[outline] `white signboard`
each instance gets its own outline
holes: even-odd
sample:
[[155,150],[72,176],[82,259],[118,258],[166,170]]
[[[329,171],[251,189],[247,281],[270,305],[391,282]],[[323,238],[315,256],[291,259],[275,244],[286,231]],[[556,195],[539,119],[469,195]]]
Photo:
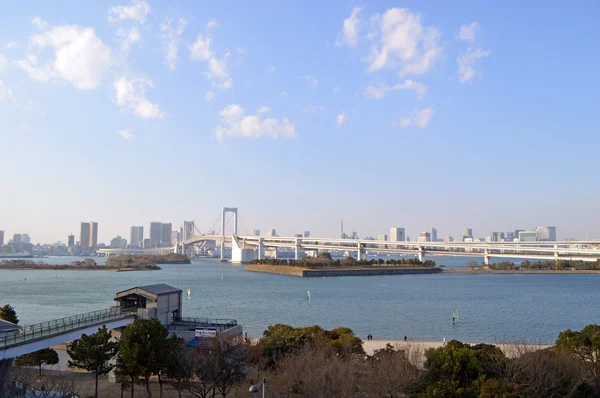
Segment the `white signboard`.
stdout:
[[199,327],[195,329],[195,337],[198,338],[212,338],[216,337],[217,333],[217,329],[216,328],[208,327]]

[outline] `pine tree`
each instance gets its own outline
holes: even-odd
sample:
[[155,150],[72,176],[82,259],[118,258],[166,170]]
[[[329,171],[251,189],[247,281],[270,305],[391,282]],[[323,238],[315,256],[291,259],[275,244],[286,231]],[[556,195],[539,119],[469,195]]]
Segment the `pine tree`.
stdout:
[[38,351],[17,357],[16,362],[16,366],[34,366],[38,367],[39,371],[40,377],[42,373],[42,365],[54,365],[59,363],[59,359],[58,355],[56,351],[50,348],[46,348]]
[[10,322],[14,324],[18,324],[19,321],[15,310],[10,304],[7,304],[2,307],[0,307],[0,319],[3,320]]
[[67,348],[67,352],[71,359],[68,363],[68,367],[82,368],[95,374],[95,397],[98,398],[98,381],[99,375],[103,375],[109,373],[115,366],[109,362],[117,354],[120,344],[116,341],[110,341],[112,336],[105,326],[104,326],[95,333],[91,335],[82,334],[80,339],[69,343]]

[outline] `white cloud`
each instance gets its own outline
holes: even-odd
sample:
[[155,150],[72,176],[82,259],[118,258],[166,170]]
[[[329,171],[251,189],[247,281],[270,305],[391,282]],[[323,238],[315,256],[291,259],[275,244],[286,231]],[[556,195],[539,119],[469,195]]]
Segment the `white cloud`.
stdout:
[[479,49],[474,49],[469,47],[464,54],[459,55],[457,61],[459,68],[458,72],[459,74],[459,80],[461,83],[465,83],[471,80],[475,76],[476,72],[473,65],[477,60],[484,58],[490,55],[490,51]]
[[211,101],[214,97],[214,93],[211,91],[209,91],[205,93],[205,97],[206,101]]
[[211,19],[207,24],[206,26],[206,30],[211,30],[218,27],[219,26],[216,20],[215,19]]
[[4,69],[8,63],[7,59],[1,54],[0,55],[0,73],[3,72]]
[[409,79],[402,83],[397,84],[393,86],[389,86],[384,83],[377,85],[370,85],[366,87],[364,93],[366,97],[370,98],[379,99],[384,97],[388,92],[398,90],[413,90],[416,92],[419,99],[423,98],[427,91],[427,86],[423,84]]
[[398,124],[400,127],[405,128],[413,126],[423,128],[427,127],[430,121],[431,117],[434,112],[432,108],[428,108],[424,109],[415,111],[412,115],[402,118]]
[[6,44],[6,48],[10,49],[14,48],[19,44],[15,41],[11,41]]
[[290,138],[295,138],[295,127],[287,118],[279,119],[272,118],[262,119],[257,115],[245,115],[245,109],[236,104],[232,104],[225,107],[219,114],[222,120],[222,126],[217,126],[215,130],[216,137],[220,142],[226,137],[245,137],[260,138],[262,137],[275,138],[283,137]]
[[347,120],[347,116],[345,112],[343,111],[337,115],[335,119],[335,123],[339,129],[346,121]]
[[290,94],[285,91],[281,91],[276,95],[281,97],[285,97],[290,96],[288,95]]
[[269,107],[264,105],[262,106],[261,106],[257,109],[257,113],[269,113],[271,111]]
[[358,15],[362,9],[358,7],[353,7],[351,14],[348,18],[344,19],[342,32],[339,33],[335,44],[338,46],[347,45],[350,47],[355,47],[358,40],[358,36],[360,20],[358,17]]
[[34,17],[32,20],[32,25],[34,26],[39,30],[46,30],[48,27],[49,26],[47,22],[43,20],[39,17]]
[[332,89],[333,93],[337,93],[339,92],[341,88],[340,86],[337,86]]
[[199,34],[193,44],[189,46],[190,53],[190,57],[194,60],[199,61],[205,61],[211,58],[213,54],[210,48],[211,39],[207,37],[206,38]]
[[115,90],[115,97],[117,104],[123,107],[131,109],[137,115],[145,119],[161,119],[165,116],[165,112],[161,111],[159,105],[151,103],[145,96],[145,92],[147,87],[153,88],[153,84],[150,80],[142,79],[134,79],[130,80],[125,77],[122,77],[113,83]]
[[413,75],[422,75],[433,67],[442,50],[442,46],[438,43],[440,34],[436,28],[422,26],[421,15],[410,12],[408,9],[393,8],[386,11],[381,18],[377,17],[372,18],[378,29],[369,36],[377,42],[372,48],[372,53],[369,59],[369,71],[373,72],[385,68],[397,68],[398,76]]
[[12,91],[4,84],[2,80],[0,80],[0,102],[4,102],[3,101],[12,99]]
[[211,82],[213,86],[225,91],[233,86],[233,81],[228,71],[226,60],[230,55],[228,50],[223,57],[219,59],[211,49],[211,38],[198,35],[194,43],[189,47],[191,59],[198,61],[208,61],[208,70],[205,74]]
[[[58,25],[50,28],[38,34],[33,35],[30,39],[32,46],[42,49],[49,47],[54,50],[54,59],[44,65],[38,65],[36,56],[30,55],[26,59],[17,61],[16,65],[28,73],[31,78],[40,81],[47,81],[53,79],[63,79],[71,83],[79,89],[88,90],[97,88],[102,81],[104,75],[108,70],[111,64],[111,49],[103,43],[96,35],[93,29],[89,27],[85,28],[75,25]],[[46,23],[36,18],[33,24],[39,27],[49,27]]]
[[179,38],[183,33],[188,22],[183,18],[179,19],[175,27],[172,26],[172,21],[170,18],[166,18],[164,22],[160,26],[161,32],[163,33],[162,38],[166,49],[165,54],[165,63],[170,70],[175,70],[178,56]]
[[463,25],[460,27],[459,38],[464,41],[470,42],[474,42],[476,37],[476,33],[480,25],[476,22],[472,22],[471,24],[467,25]]
[[117,30],[117,35],[121,40],[121,53],[127,53],[131,44],[135,43],[141,39],[141,35],[139,31],[136,27],[132,27],[128,30],[122,27]]
[[113,23],[122,21],[127,19],[135,21],[140,23],[144,23],[149,12],[150,12],[151,8],[148,3],[144,0],[131,0],[130,5],[128,6],[118,5],[120,6],[110,6],[109,11],[108,21]]
[[239,47],[236,48],[236,53],[239,55],[243,55],[247,53],[248,52],[244,49]]
[[317,87],[319,82],[317,78],[311,75],[305,75],[301,77],[308,82],[310,84],[316,87],[316,85]]
[[135,139],[135,135],[128,129],[124,129],[126,130],[122,130],[118,131],[118,134],[123,138],[126,140],[133,140]]
[[270,73],[275,71],[276,70],[276,66],[272,65],[266,68],[266,72],[269,72]]

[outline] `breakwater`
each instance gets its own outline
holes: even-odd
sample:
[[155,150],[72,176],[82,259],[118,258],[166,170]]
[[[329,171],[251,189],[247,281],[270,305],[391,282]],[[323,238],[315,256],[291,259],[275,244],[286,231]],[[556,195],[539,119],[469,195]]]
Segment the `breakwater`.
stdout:
[[270,273],[283,275],[305,277],[324,277],[347,276],[361,276],[384,275],[423,274],[432,274],[442,272],[440,268],[422,267],[365,267],[313,269],[309,268],[288,266],[279,266],[259,264],[252,264],[244,267],[245,271]]

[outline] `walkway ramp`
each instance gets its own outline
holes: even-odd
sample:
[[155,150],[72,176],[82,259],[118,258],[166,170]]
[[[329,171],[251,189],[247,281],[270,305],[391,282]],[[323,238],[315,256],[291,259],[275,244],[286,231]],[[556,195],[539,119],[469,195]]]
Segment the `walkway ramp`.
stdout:
[[123,310],[117,306],[109,309],[95,311],[31,325],[24,326],[17,330],[0,333],[0,359],[12,358],[59,344],[65,343],[80,338],[82,334],[93,334],[104,324],[108,330],[126,326],[134,321],[136,317],[136,310]]

